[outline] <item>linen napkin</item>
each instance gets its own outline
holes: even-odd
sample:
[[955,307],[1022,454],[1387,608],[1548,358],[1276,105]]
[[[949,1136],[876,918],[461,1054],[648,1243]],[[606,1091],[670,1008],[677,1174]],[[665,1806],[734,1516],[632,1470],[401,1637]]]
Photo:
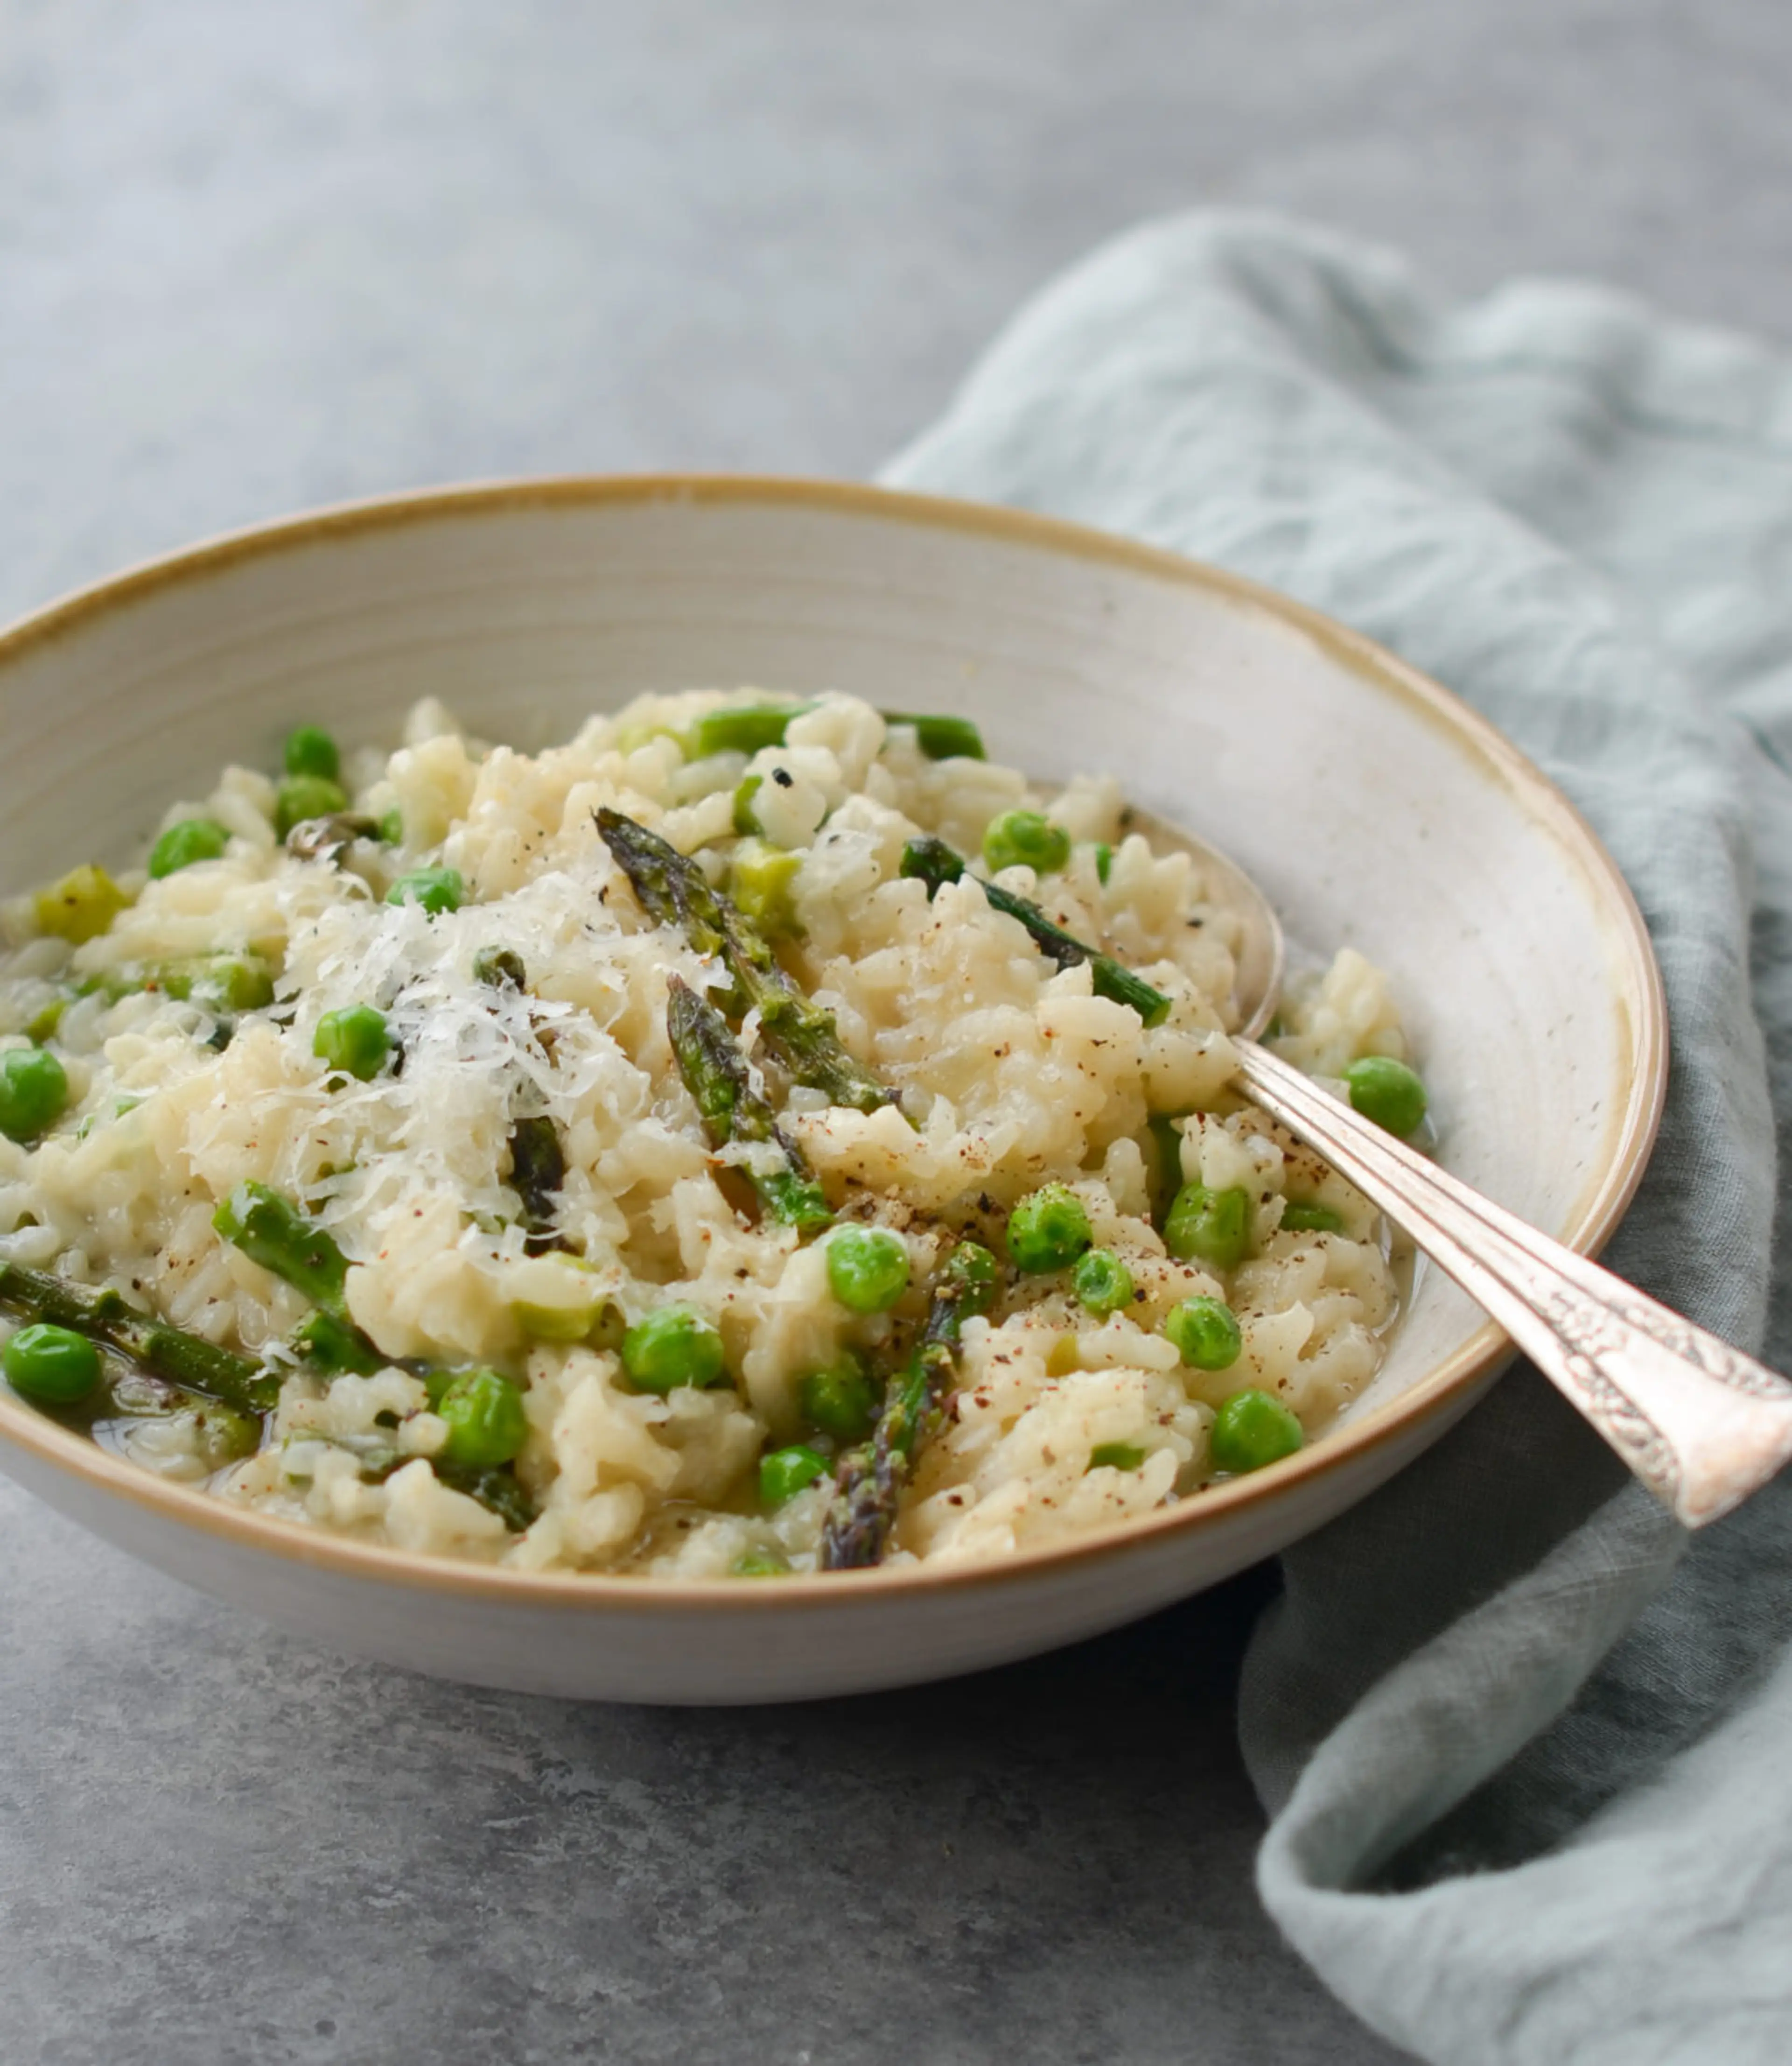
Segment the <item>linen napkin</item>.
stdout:
[[[1186,551],[1268,581],[1369,632],[1479,706],[1563,785],[1602,834],[1637,893],[1665,974],[1675,1052],[1665,1122],[1648,1178],[1607,1259],[1656,1295],[1782,1368],[1792,1367],[1792,1258],[1774,1242],[1780,1130],[1792,1121],[1792,361],[1750,341],[1671,322],[1628,298],[1583,285],[1520,282],[1466,306],[1429,294],[1390,253],[1272,217],[1207,213],[1150,225],[1098,252],[1025,307],[974,371],[943,419],[888,468],[888,481],[1053,512]],[[1253,1635],[1240,1703],[1245,1758],[1272,1819],[1259,1861],[1260,1894],[1287,1936],[1344,2000],[1390,2040],[1438,2062],[1770,2060],[1792,2058],[1792,1483],[1782,1482],[1691,1544],[1531,1369],[1520,1365],[1423,1462],[1284,1558],[1286,1590]]]

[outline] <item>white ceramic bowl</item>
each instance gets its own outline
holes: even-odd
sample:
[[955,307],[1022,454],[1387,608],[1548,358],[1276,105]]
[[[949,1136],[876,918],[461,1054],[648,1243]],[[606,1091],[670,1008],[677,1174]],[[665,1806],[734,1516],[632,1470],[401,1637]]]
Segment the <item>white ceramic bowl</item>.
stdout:
[[[269,765],[286,726],[314,719],[352,743],[390,738],[412,699],[436,694],[482,733],[534,747],[643,688],[752,683],[803,693],[836,685],[896,707],[968,711],[995,754],[1047,779],[1111,768],[1139,803],[1215,841],[1260,877],[1295,938],[1324,951],[1352,942],[1390,971],[1432,1087],[1446,1164],[1535,1223],[1588,1251],[1600,1244],[1631,1195],[1653,1135],[1665,1075],[1665,1018],[1646,934],[1614,865],[1558,791],[1463,705],[1361,638],[1228,575],[1082,529],[973,506],[832,485],[733,480],[645,479],[502,484],[385,500],[266,527],[156,563],[48,609],[0,637],[0,706],[6,741],[0,887],[11,891],[87,858],[126,858],[167,804],[230,758]],[[988,1566],[678,1586],[466,1567],[330,1537],[163,1483],[0,1397],[0,1465],[55,1506],[172,1574],[338,1648],[475,1682],[638,1702],[742,1702],[845,1693],[1008,1661],[1119,1623],[1216,1582],[1330,1519],[1414,1458],[1468,1408],[1507,1352],[1503,1339],[1434,1270],[1424,1275],[1384,1371],[1339,1428],[1292,1459],[1136,1523]]]

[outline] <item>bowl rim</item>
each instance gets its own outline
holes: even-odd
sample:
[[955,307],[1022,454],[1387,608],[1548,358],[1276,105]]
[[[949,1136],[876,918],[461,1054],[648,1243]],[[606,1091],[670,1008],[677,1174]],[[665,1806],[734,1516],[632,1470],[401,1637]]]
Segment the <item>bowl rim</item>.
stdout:
[[[1519,748],[1463,700],[1362,634],[1252,579],[1168,549],[1070,521],[998,505],[822,478],[735,473],[666,472],[496,478],[358,498],[220,533],[71,591],[0,628],[0,674],[24,654],[150,597],[302,545],[449,519],[524,511],[674,504],[776,506],[957,533],[1194,588],[1296,629],[1346,668],[1445,731],[1564,848],[1612,927],[1614,966],[1627,973],[1640,1010],[1619,1008],[1629,1024],[1628,1074],[1608,1117],[1605,1153],[1560,1237],[1572,1250],[1596,1254],[1636,1193],[1660,1125],[1668,1080],[1669,1031],[1663,980],[1639,906],[1616,865],[1580,809]],[[993,1588],[1046,1579],[1071,1567],[1139,1554],[1165,1538],[1212,1531],[1242,1511],[1331,1475],[1436,1416],[1516,1352],[1507,1335],[1490,1320],[1402,1393],[1276,1464],[1153,1513],[1001,1558],[932,1569],[923,1563],[844,1572],[792,1574],[766,1587],[728,1579],[663,1580],[587,1572],[534,1572],[462,1562],[343,1536],[233,1503],[148,1472],[0,1394],[0,1436],[65,1475],[131,1502],[154,1517],[308,1567],[475,1601],[590,1612],[683,1615],[779,1613],[889,1594]]]

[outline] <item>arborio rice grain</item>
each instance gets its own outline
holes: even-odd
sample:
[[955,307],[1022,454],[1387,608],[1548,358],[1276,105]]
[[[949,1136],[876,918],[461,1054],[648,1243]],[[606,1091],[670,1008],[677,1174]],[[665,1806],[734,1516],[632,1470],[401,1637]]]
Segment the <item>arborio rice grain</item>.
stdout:
[[[756,691],[647,696],[535,757],[471,740],[439,705],[418,707],[395,753],[353,756],[342,782],[359,827],[279,838],[277,785],[242,768],[166,816],[222,827],[223,852],[156,877],[119,875],[117,901],[67,923],[41,896],[6,908],[11,950],[0,966],[0,1046],[52,1052],[67,1079],[67,1107],[38,1138],[0,1139],[0,1260],[118,1290],[188,1331],[270,1360],[282,1379],[254,1452],[220,1464],[216,1431],[180,1400],[103,1390],[84,1411],[98,1440],[227,1500],[408,1550],[512,1565],[686,1577],[814,1568],[842,1448],[804,1419],[803,1378],[856,1357],[876,1388],[909,1357],[934,1270],[960,1237],[1003,1252],[1009,1209],[1048,1182],[1066,1185],[1134,1282],[1125,1309],[1102,1318],[1078,1302],[1067,1272],[1004,1272],[994,1309],[965,1323],[955,1394],[903,1497],[891,1560],[982,1559],[1146,1513],[1210,1482],[1215,1409],[1242,1388],[1264,1391],[1316,1432],[1377,1371],[1397,1306],[1386,1228],[1361,1195],[1231,1092],[1234,926],[1187,854],[1137,831],[1112,780],[1080,777],[1046,803],[1021,773],[979,758],[928,758],[915,730],[842,693],[791,706],[781,743],[703,754],[692,728],[715,710],[772,701]],[[868,1114],[784,1080],[746,1019],[738,1037],[839,1221],[889,1229],[907,1248],[911,1289],[888,1312],[852,1312],[830,1290],[826,1244],[751,1209],[737,1175],[755,1150],[708,1139],[668,1040],[670,979],[722,1003],[729,975],[676,926],[651,923],[596,825],[604,807],[649,827],[726,886],[751,860],[780,869],[784,965],[835,1017],[843,1045],[900,1096]],[[1042,809],[1070,838],[1062,869],[1007,868],[997,879],[1169,995],[1163,1025],[1095,992],[1088,963],[1060,969],[969,875],[936,893],[900,872],[906,841],[934,833],[974,861],[993,819]],[[313,1302],[214,1231],[214,1213],[246,1183],[268,1185],[317,1221],[348,1258],[343,1319],[373,1345],[374,1368],[329,1374],[289,1346]],[[1349,951],[1285,1007],[1280,1050],[1320,1076],[1406,1047],[1381,976]],[[502,1499],[441,1463],[452,1445],[438,1371],[490,1366],[519,1386],[526,1428]],[[632,1384],[618,1350],[624,1330],[672,1303],[692,1306],[721,1334],[724,1381],[653,1393]],[[1248,1195],[1248,1254],[1229,1271],[1168,1254],[1158,1225],[1178,1181]],[[1161,1329],[1178,1302],[1202,1294],[1231,1304],[1243,1346],[1230,1368],[1192,1368]],[[365,1081],[314,1052],[326,1015],[370,1004],[385,1016],[390,1051]],[[548,1121],[563,1161],[546,1234],[512,1182],[516,1126]],[[273,974],[265,1002],[160,978],[168,966],[226,955]],[[760,1459],[803,1443],[829,1468],[787,1498],[761,1496]],[[395,879],[426,866],[459,872],[459,909],[385,901]],[[1337,1230],[1285,1230],[1289,1199],[1319,1219]],[[490,978],[495,950],[520,963],[524,985]]]

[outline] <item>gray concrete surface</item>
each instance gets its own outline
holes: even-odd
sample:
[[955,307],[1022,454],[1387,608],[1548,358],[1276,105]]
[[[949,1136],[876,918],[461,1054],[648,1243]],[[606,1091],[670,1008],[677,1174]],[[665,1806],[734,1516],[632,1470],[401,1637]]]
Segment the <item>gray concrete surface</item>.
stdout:
[[[688,464],[858,474],[925,421],[1013,302],[1099,237],[1143,214],[1214,200],[1283,206],[1405,244],[1444,282],[1471,290],[1514,270],[1590,270],[1708,318],[1792,334],[1792,130],[1783,117],[1792,16],[1774,0],[912,0],[903,9],[776,1],[294,0],[0,0],[0,611],[201,533],[323,499],[496,472]],[[10,2062],[609,2061],[1361,2063],[1392,2057],[1309,1979],[1256,1907],[1249,1874],[1260,1821],[1232,1744],[1232,1683],[1261,1574],[1125,1634],[1039,1663],[896,1698],[734,1716],[588,1709],[437,1685],[324,1657],[147,1574],[0,1486],[6,1668],[0,1676],[0,2057]]]

